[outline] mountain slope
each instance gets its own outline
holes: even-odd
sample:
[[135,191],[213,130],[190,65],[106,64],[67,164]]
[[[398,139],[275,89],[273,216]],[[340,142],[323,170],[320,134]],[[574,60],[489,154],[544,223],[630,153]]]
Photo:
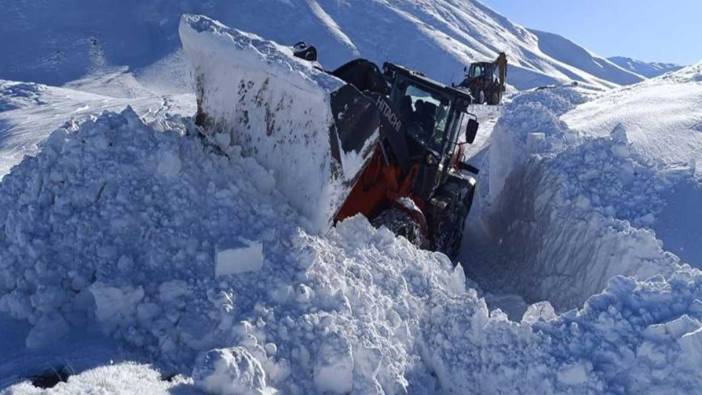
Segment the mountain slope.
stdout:
[[[176,34],[178,18],[185,12],[206,14],[241,30],[250,31],[283,44],[291,44],[299,40],[311,42],[319,48],[322,64],[329,68],[337,67],[353,57],[362,56],[380,62],[387,60],[407,64],[443,81],[456,81],[461,78],[463,66],[472,61],[494,59],[499,51],[507,51],[511,64],[509,83],[520,89],[574,81],[600,90],[636,81],[641,77],[618,68],[605,60],[596,58],[575,44],[565,46],[551,45],[554,37],[546,39],[512,22],[476,1],[396,0],[368,0],[349,2],[325,0],[250,1],[243,2],[182,0],[175,5],[163,0],[111,2],[78,0],[41,4],[24,0],[10,3],[0,18],[0,34],[7,39],[0,41],[0,51],[6,55],[0,63],[0,78],[62,84],[109,66],[126,65],[136,72],[178,50],[179,44]],[[605,71],[596,73],[594,65],[602,65]]]
[[623,85],[634,84],[643,81],[642,77],[622,68],[606,59],[597,56],[593,54],[569,40],[556,34],[534,30],[529,30],[538,37],[539,49],[546,54],[566,64],[572,65],[597,77]]
[[647,62],[626,57],[617,56],[608,58],[609,61],[629,71],[643,76],[648,78],[652,78],[670,72],[680,70],[683,66],[671,63]]

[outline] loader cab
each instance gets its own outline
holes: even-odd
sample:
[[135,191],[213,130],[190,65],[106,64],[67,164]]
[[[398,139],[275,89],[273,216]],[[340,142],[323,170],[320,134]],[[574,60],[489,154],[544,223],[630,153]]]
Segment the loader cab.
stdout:
[[390,87],[390,99],[403,124],[412,162],[419,164],[419,173],[415,186],[415,194],[424,199],[428,200],[447,172],[460,138],[466,135],[470,143],[477,128],[477,123],[469,121],[472,117],[465,112],[472,100],[471,96],[466,92],[452,88],[428,78],[422,74],[387,62],[382,69]]

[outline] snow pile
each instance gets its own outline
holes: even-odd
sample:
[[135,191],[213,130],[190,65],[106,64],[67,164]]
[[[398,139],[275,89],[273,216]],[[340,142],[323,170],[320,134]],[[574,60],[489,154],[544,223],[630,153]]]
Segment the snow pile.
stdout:
[[[237,364],[241,376],[233,375],[231,363],[203,357],[194,365],[198,353],[220,348],[245,347],[266,374],[253,381],[290,393],[370,391],[381,387],[394,394],[409,386],[413,373],[422,377],[412,383],[430,380],[416,352],[416,328],[423,315],[424,301],[433,293],[462,292],[463,272],[452,272],[450,262],[442,255],[421,252],[386,231],[376,231],[361,217],[342,224],[327,240],[307,235],[296,226],[301,222],[275,189],[262,188],[250,174],[267,174],[250,158],[219,156],[204,148],[200,138],[183,135],[191,126],[173,118],[168,132],[159,132],[142,123],[130,109],[119,115],[108,114],[79,126],[72,124],[53,133],[37,157],[24,159],[0,184],[1,257],[0,310],[35,325],[26,345],[36,347],[59,339],[62,333],[43,330],[48,326],[69,328],[97,323],[106,334],[180,372],[210,372],[238,382],[250,372]],[[216,275],[221,251],[229,251],[220,263],[239,268],[264,259],[258,270]],[[236,246],[249,245],[245,261],[234,262]],[[209,374],[197,379],[207,386]]]
[[[299,227],[300,219],[274,185],[251,176],[268,174],[255,162],[240,155],[220,156],[196,137],[190,121],[173,117],[160,124],[164,132],[143,123],[130,109],[120,114],[107,114],[79,125],[71,123],[53,134],[36,158],[27,158],[0,182],[0,310],[34,325],[30,347],[57,340],[61,333],[45,331],[47,327],[98,325],[104,332],[130,349],[156,361],[163,370],[192,376],[175,380],[216,393],[274,393],[459,393],[670,392],[694,391],[702,382],[694,368],[701,354],[702,276],[698,270],[675,267],[671,274],[642,282],[620,277],[611,280],[602,293],[589,299],[583,307],[554,318],[547,306],[532,308],[522,324],[510,320],[500,311],[490,311],[474,290],[467,290],[464,273],[443,255],[421,251],[384,229],[376,230],[360,216],[343,222],[324,237],[308,234]],[[152,368],[118,366],[86,371],[57,386],[58,391],[71,392],[96,384],[96,374],[128,375],[114,380],[164,391],[172,385],[158,381]],[[234,272],[217,276],[218,256],[226,251],[219,263]],[[31,394],[32,386],[20,383],[11,390]],[[569,101],[544,95],[559,104]]]

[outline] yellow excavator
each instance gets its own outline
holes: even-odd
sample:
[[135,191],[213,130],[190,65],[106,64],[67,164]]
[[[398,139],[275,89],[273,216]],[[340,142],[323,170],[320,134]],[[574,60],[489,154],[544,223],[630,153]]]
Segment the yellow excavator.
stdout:
[[458,86],[469,89],[476,102],[480,104],[499,105],[506,88],[507,66],[507,55],[502,51],[494,62],[477,62],[471,63],[469,67],[465,68],[465,78]]

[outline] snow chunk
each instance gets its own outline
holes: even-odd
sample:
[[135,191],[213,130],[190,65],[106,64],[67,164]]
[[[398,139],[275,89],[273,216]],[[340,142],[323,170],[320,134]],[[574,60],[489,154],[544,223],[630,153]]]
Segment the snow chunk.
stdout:
[[256,242],[250,242],[246,241],[247,246],[239,248],[228,248],[217,251],[215,261],[215,276],[219,277],[227,275],[256,271],[260,270],[263,265],[264,260],[262,243]]
[[68,324],[59,313],[53,312],[41,317],[36,325],[31,329],[25,341],[26,346],[29,348],[39,348],[43,346],[48,345],[66,335],[69,330]]
[[96,282],[89,288],[95,300],[96,309],[95,312],[96,318],[101,322],[110,325],[118,326],[123,323],[129,323],[134,315],[138,304],[144,298],[144,290],[140,287],[135,288],[131,287],[120,288],[109,286],[100,282]]
[[208,393],[222,395],[260,395],[273,394],[277,392],[266,385],[266,375],[260,362],[242,346],[224,349],[215,349],[203,354],[197,359],[192,375],[195,385]]
[[326,344],[322,345],[318,358],[318,362],[314,372],[314,381],[318,391],[322,393],[328,392],[338,394],[343,394],[350,393],[353,388],[353,360],[350,349],[346,343],[342,341],[341,344]]
[[167,302],[172,301],[180,297],[188,294],[189,292],[188,286],[186,282],[179,280],[173,280],[171,281],[165,282],[159,286],[159,297],[162,301]]
[[181,161],[177,154],[177,153],[167,151],[161,153],[157,167],[157,172],[161,175],[168,178],[176,177],[181,171],[182,166]]
[[678,318],[664,323],[651,325],[646,328],[643,332],[643,336],[651,340],[663,340],[669,337],[674,339],[678,339],[685,334],[699,329],[702,324],[697,320],[685,314]]
[[548,301],[543,301],[541,302],[535,303],[529,306],[526,311],[523,315],[521,321],[522,323],[533,324],[541,320],[545,321],[549,321],[558,318],[553,307]]
[[586,383],[588,375],[588,370],[584,363],[576,363],[567,366],[558,372],[557,376],[559,381],[567,385],[576,385]]
[[678,341],[681,349],[681,358],[687,366],[699,366],[702,362],[702,327],[692,332],[683,335]]

